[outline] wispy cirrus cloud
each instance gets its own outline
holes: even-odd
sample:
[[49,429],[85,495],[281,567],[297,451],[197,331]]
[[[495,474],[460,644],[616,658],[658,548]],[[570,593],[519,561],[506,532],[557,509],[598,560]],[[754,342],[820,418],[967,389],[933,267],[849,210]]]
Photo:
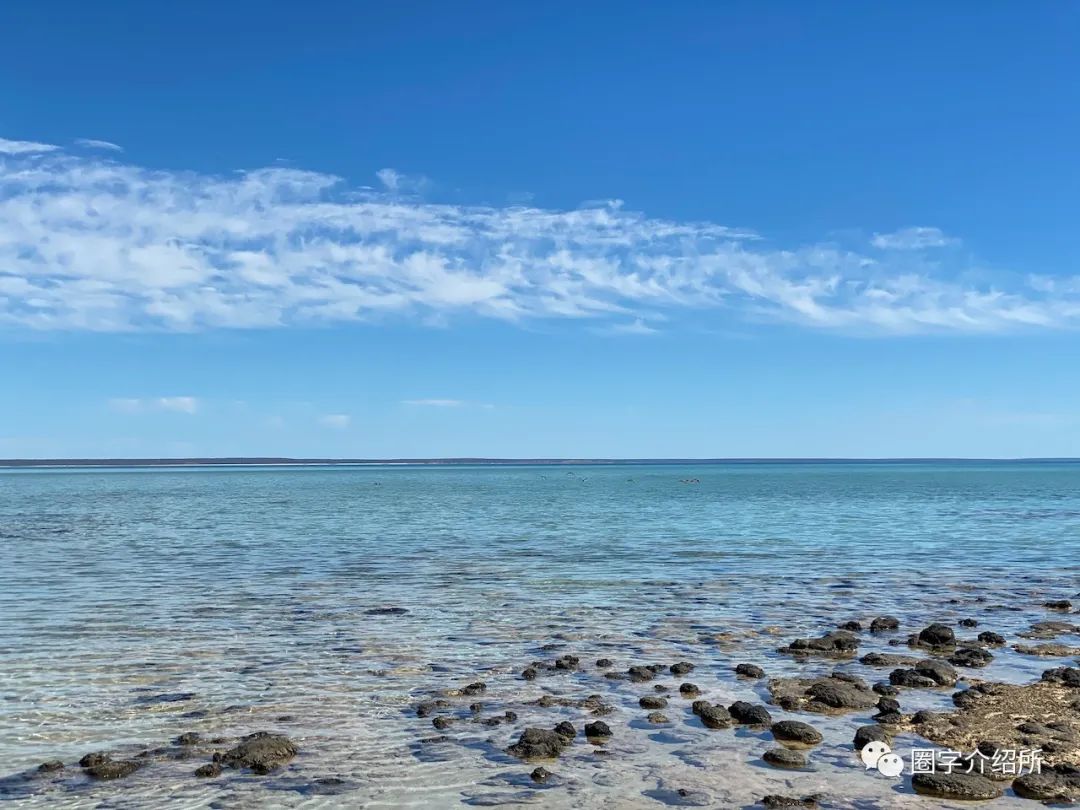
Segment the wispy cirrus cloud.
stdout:
[[340,430],[347,429],[351,423],[351,417],[346,414],[328,414],[320,417],[318,421],[324,427]]
[[131,414],[153,411],[168,411],[189,414],[195,414],[199,409],[200,402],[197,398],[189,396],[167,396],[169,397],[145,398],[114,398],[109,400],[109,408],[117,412]]
[[104,150],[107,151],[122,152],[123,148],[116,144],[108,141],[95,139],[80,138],[75,140],[75,144],[84,148]]
[[871,244],[879,249],[892,250],[921,250],[944,247],[960,243],[958,239],[946,236],[938,227],[911,227],[888,233],[876,233],[871,240]]
[[147,169],[131,163],[24,141],[0,141],[0,325],[12,329],[103,331],[279,328],[395,318],[443,324],[463,315],[520,323],[539,319],[588,322],[599,328],[644,332],[655,315],[674,324],[682,314],[720,324],[768,321],[870,333],[993,332],[1019,328],[1070,328],[1080,323],[1080,292],[1075,281],[1005,274],[991,280],[966,268],[944,268],[922,261],[920,251],[949,239],[934,228],[914,228],[874,237],[878,252],[865,253],[826,242],[779,248],[751,231],[707,222],[672,221],[626,210],[617,200],[573,210],[436,204],[400,194],[410,182],[392,169],[379,172],[385,192],[350,188],[337,177],[280,166],[222,175]]

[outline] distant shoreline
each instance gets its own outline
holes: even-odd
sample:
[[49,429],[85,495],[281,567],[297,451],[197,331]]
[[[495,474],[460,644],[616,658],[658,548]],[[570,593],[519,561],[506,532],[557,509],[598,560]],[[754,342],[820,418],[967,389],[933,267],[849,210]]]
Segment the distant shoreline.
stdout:
[[104,459],[73,458],[43,459],[0,459],[0,468],[37,468],[196,467],[215,466],[226,467],[249,466],[299,467],[306,466],[462,466],[473,465],[496,466],[676,465],[767,464],[880,464],[975,463],[1080,463],[1078,458],[978,458],[956,457],[898,458],[641,458],[612,459],[608,458],[586,459],[558,458],[489,458],[477,457],[358,459],[336,458],[237,457],[212,458],[126,458]]

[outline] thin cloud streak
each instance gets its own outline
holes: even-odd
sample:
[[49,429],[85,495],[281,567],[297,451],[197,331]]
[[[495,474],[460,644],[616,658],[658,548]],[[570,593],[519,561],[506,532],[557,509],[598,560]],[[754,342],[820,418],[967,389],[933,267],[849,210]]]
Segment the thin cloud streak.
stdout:
[[990,283],[963,267],[942,268],[920,260],[922,250],[954,242],[935,228],[918,227],[876,236],[872,256],[825,242],[786,249],[775,247],[753,232],[706,222],[682,222],[646,217],[613,200],[577,210],[432,204],[399,195],[419,182],[391,169],[378,172],[386,192],[349,188],[338,177],[279,166],[221,176],[146,169],[109,155],[72,154],[47,144],[0,139],[0,328],[108,332],[273,328],[394,319],[420,324],[449,323],[463,315],[516,323],[539,320],[588,322],[598,329],[644,333],[653,318],[676,324],[681,315],[719,327],[772,321],[854,333],[999,332],[1018,329],[1075,328],[1080,322],[1080,286],[1075,279],[1010,274]]

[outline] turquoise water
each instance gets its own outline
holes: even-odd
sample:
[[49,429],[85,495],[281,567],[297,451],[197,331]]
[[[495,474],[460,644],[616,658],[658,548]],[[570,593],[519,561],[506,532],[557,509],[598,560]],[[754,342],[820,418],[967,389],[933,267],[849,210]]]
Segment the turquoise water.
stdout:
[[[687,659],[699,665],[692,678],[712,699],[763,699],[762,685],[740,683],[729,672],[734,663],[751,660],[775,674],[808,670],[774,653],[785,639],[825,630],[844,620],[894,612],[910,631],[931,620],[976,616],[985,628],[1006,632],[1028,626],[1045,598],[1072,597],[1080,582],[1080,463],[785,464],[22,470],[0,472],[0,761],[11,774],[57,757],[69,761],[97,749],[161,745],[185,730],[224,735],[276,729],[298,740],[302,753],[283,775],[195,780],[192,763],[161,763],[115,785],[86,785],[76,775],[8,794],[25,804],[62,800],[87,808],[120,795],[127,806],[204,805],[424,807],[543,801],[544,806],[665,806],[679,787],[701,791],[719,806],[742,806],[769,792],[840,792],[861,807],[920,802],[892,783],[866,775],[849,750],[856,717],[815,720],[829,734],[814,772],[790,774],[761,767],[762,738],[745,732],[707,732],[679,715],[671,729],[649,728],[635,702],[641,688],[584,674],[526,683],[516,674],[531,661],[567,652],[626,664]],[[603,693],[619,707],[607,720],[616,733],[603,757],[587,746],[558,762],[559,784],[534,789],[524,766],[501,753],[525,726],[585,718],[529,706],[537,696]],[[512,706],[520,722],[493,728],[459,719],[438,743],[419,742],[437,733],[411,710],[420,699],[480,679],[489,685],[483,701],[495,712]],[[1022,682],[1061,662],[1005,652],[981,675]],[[343,779],[336,796],[311,786],[323,776]],[[369,609],[403,607],[403,615],[369,615]],[[929,705],[949,702],[947,695],[918,697]]]

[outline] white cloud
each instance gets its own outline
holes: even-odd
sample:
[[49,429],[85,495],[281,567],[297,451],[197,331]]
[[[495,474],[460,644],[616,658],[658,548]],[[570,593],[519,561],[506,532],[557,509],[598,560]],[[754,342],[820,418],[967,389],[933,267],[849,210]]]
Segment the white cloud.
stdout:
[[408,175],[391,168],[384,168],[376,171],[376,177],[387,191],[393,193],[420,192],[429,186],[430,182],[427,178],[421,175]]
[[345,414],[329,414],[320,417],[319,422],[322,426],[334,429],[345,429],[349,427],[351,420],[350,416]]
[[199,402],[197,398],[188,396],[170,396],[172,397],[142,398],[111,398],[108,403],[111,410],[121,413],[131,414],[157,410],[193,414],[197,412],[199,407]]
[[637,318],[630,322],[613,324],[606,328],[607,333],[617,334],[646,335],[658,334],[659,330],[649,325],[642,318]]
[[[612,200],[574,210],[432,204],[390,193],[357,190],[328,175],[280,166],[222,176],[148,169],[89,154],[72,154],[46,145],[0,140],[0,326],[10,329],[124,331],[305,326],[393,318],[445,324],[462,315],[518,322],[541,319],[586,321],[599,328],[642,332],[654,321],[694,316],[712,329],[745,322],[782,321],[814,328],[869,332],[991,332],[1019,328],[1070,328],[1080,323],[1080,284],[1074,279],[1003,275],[992,281],[967,268],[929,265],[917,250],[897,250],[901,245],[928,247],[949,239],[936,229],[918,228],[873,237],[884,250],[872,256],[826,243],[780,248],[747,231],[706,222],[682,222],[648,217]],[[414,187],[397,172],[381,172],[381,180],[391,193]]]
[[108,151],[122,152],[123,148],[116,144],[108,141],[93,139],[80,138],[75,140],[75,144],[82,147],[92,149],[98,149]]
[[0,138],[0,154],[7,155],[24,155],[57,151],[58,147],[54,145],[25,141],[9,140]]
[[875,233],[870,243],[875,247],[887,250],[919,250],[942,247],[957,244],[959,240],[947,236],[939,229],[935,227],[910,227],[890,233],[882,234]]
[[455,399],[442,399],[434,398],[432,399],[417,399],[403,400],[402,403],[409,406],[434,407],[462,407],[468,404],[464,401]]

